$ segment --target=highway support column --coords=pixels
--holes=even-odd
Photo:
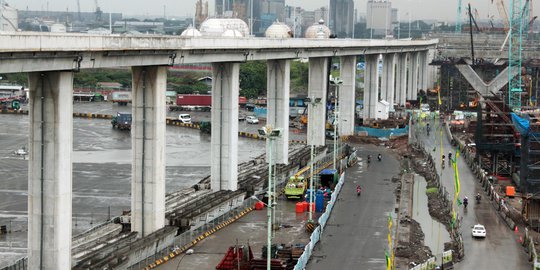
[[[423,52],[419,52],[419,75],[420,89],[424,90],[427,96],[428,80],[428,51],[421,51]],[[428,101],[423,101],[426,102]]]
[[[398,105],[403,107],[406,105],[407,93],[407,58],[408,54],[406,53],[402,53],[398,55],[398,61],[396,75],[397,76],[396,83],[396,95],[395,100]]]
[[[416,100],[417,98],[418,86],[418,53],[413,51],[410,55],[409,66],[408,76],[409,76],[408,82],[409,84],[408,95],[408,100]]]
[[[71,269],[72,208],[72,156],[73,134],[73,73],[67,71],[29,72],[30,103],[29,107],[30,115],[29,130],[28,200],[28,269],[63,270]]]
[[[339,88],[340,92],[338,96],[339,100],[339,130],[340,136],[354,135],[355,114],[356,102],[355,96],[356,82],[356,72],[357,56],[344,56],[340,58],[340,73],[343,84]]]
[[[395,74],[396,57],[396,53],[390,53],[386,54],[383,54],[383,72],[381,82],[382,86],[381,87],[382,92],[381,95],[381,99],[387,101],[390,105],[390,111],[394,111]]]
[[[239,71],[240,67],[238,63],[224,62],[226,63],[213,63],[212,98],[211,127],[211,187],[212,191],[227,190],[237,191],[238,187],[237,172],[238,158],[238,133]]]
[[[144,237],[164,227],[165,223],[165,169],[166,115],[165,96],[167,73],[166,67],[160,66],[141,66],[132,68],[132,78],[133,82],[132,105],[133,118],[131,131],[132,141],[132,185],[131,230],[139,233],[138,237]]]
[[[272,155],[273,163],[278,164],[288,164],[289,130],[289,104],[290,82],[290,60],[267,60],[267,109],[267,124],[271,125],[274,129],[278,128],[282,130],[281,136],[275,139],[273,143],[273,147],[269,148],[270,140],[266,140],[267,145],[266,149],[274,149]]]
[[[378,100],[379,83],[378,64],[378,59],[380,55],[376,54],[365,55],[366,64],[365,67],[364,95],[364,120],[376,118],[376,111]]]
[[[309,67],[308,90],[308,97],[315,99],[320,98],[320,103],[315,105],[311,104],[308,105],[308,128],[307,137],[308,145],[321,146],[325,145],[325,135],[326,115],[325,117],[328,79],[328,58],[309,58]]]

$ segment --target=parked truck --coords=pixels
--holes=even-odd
[[[113,91],[112,93],[112,97],[111,99],[113,103],[118,103],[119,106],[127,106],[128,103],[131,103],[132,99],[132,95],[131,91]]]

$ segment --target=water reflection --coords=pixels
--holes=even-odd
[[[434,255],[442,253],[444,248],[444,243],[450,241],[450,237],[444,225],[432,218],[429,213],[428,206],[428,197],[426,193],[426,189],[427,183],[423,177],[419,175],[415,175],[414,187],[413,210],[413,219],[419,223],[425,235],[424,244],[429,247]]]

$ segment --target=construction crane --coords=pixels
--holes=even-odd
[[[462,7],[462,0],[458,0],[457,16],[456,19],[455,33],[461,33],[462,29],[462,21],[461,17]]]
[[[522,52],[521,54],[522,47],[523,21],[522,0],[510,0],[510,8],[511,16],[509,32],[510,40],[509,46],[508,69],[509,80],[508,85],[508,95],[509,105],[512,110],[521,110],[521,102],[522,82],[521,78],[522,66]]]
[[[95,4],[96,8],[95,10],[96,20],[97,22],[101,22],[102,20],[102,15],[103,13],[101,9],[98,4],[98,0],[95,0]]]
[[[77,5],[78,19],[80,21],[82,21],[81,14],[80,4],[80,0],[75,0],[77,1]]]
[[[498,9],[499,15],[500,16],[502,21],[503,21],[505,32],[509,32],[508,31],[510,27],[509,17],[504,4],[503,0],[496,0],[496,4]]]

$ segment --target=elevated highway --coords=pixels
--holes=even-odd
[[[418,91],[428,87],[428,65],[438,40],[366,40],[332,39],[190,38],[166,36],[98,36],[75,34],[0,33],[0,73],[28,72],[30,96],[28,204],[28,264],[30,269],[69,269],[71,265],[72,171],[73,73],[81,69],[127,67],[132,69],[132,105],[133,122],[131,132],[132,147],[131,230],[135,239],[154,238],[156,233],[166,229],[165,173],[165,98],[167,66],[192,63],[211,63],[213,75],[212,90],[211,173],[209,189],[213,192],[226,191],[235,192],[241,188],[238,178],[238,103],[240,62],[259,60],[267,61],[267,89],[268,105],[267,124],[282,130],[282,136],[276,139],[273,157],[276,164],[289,164],[289,118],[290,60],[301,58],[309,59],[309,98],[322,104],[309,103],[308,145],[319,146],[325,145],[326,104],[329,81],[329,66],[332,57],[339,57],[342,83],[339,88],[339,125],[340,135],[354,134],[354,124],[357,57],[365,56],[364,119],[377,118],[378,104],[382,98],[392,104],[405,105],[406,100],[416,100]],[[378,64],[383,61],[383,73],[379,76]],[[379,77],[382,78],[381,96],[379,94]]]

